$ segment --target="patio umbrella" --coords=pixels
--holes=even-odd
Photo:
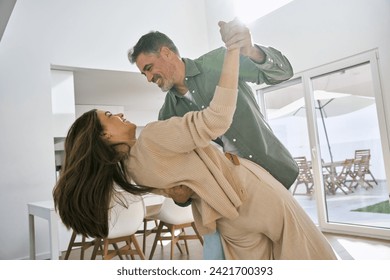
[[[329,140],[325,123],[324,118],[324,107],[332,101],[335,99],[330,99],[330,100],[325,103],[326,104],[321,104],[321,102],[320,100],[316,100],[318,104],[318,108],[317,106],[316,109],[319,109],[320,114],[323,126],[326,139],[329,153],[332,164],[333,162],[333,157]]]
[[[314,90],[315,109],[320,113],[315,115],[321,119],[327,144],[331,162],[333,162],[333,157],[325,121],[325,118],[337,116],[353,112],[373,104],[375,100],[371,97],[361,96],[343,93],[323,91],[324,90]],[[268,119],[273,119],[288,116],[299,116],[306,117],[305,106],[305,102],[303,97],[302,97],[276,110],[273,110],[268,113]]]

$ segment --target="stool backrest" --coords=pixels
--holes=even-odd
[[[165,198],[165,199],[162,204],[160,211],[158,215],[158,219],[167,223],[172,224],[179,224],[190,223],[194,221],[191,205],[184,207],[183,207],[176,205],[174,201],[170,198]]]
[[[109,231],[108,238],[110,239],[125,236],[129,236],[135,233],[138,229],[142,223],[145,215],[145,207],[143,202],[142,197],[133,195],[129,193],[123,191],[118,193],[113,199],[109,215]]]

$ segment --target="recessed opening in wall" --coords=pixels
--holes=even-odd
[[[76,116],[79,116],[81,110],[77,109],[78,105],[87,108],[102,106],[111,106],[118,107],[118,110],[126,115],[126,118],[140,126],[144,126],[148,122],[157,120],[158,112],[164,101],[165,95],[157,86],[147,81],[145,77],[138,72],[114,71],[110,70],[84,69],[77,68],[73,70],[74,76],[75,99],[76,109]]]
[[[159,110],[164,101],[165,95],[157,86],[147,81],[145,77],[138,72],[133,72],[99,69],[82,68],[81,67],[58,66],[52,66],[52,102],[53,124],[53,135],[55,148],[56,170],[58,176],[63,158],[63,151],[64,141],[68,130],[75,119],[85,112],[93,108],[110,111],[113,113],[124,113],[126,118],[137,124],[140,129],[148,123],[157,120]]]

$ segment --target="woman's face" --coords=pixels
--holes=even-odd
[[[130,122],[125,119],[123,113],[117,114],[113,114],[109,111],[105,111],[97,110],[98,118],[103,128],[103,136],[110,144],[125,143],[129,144],[131,147],[135,143],[136,139],[136,125]]]

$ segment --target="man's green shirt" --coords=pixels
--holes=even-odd
[[[269,126],[265,121],[251,89],[247,82],[259,84],[265,83],[270,85],[279,83],[292,77],[293,71],[289,61],[276,49],[257,46],[266,53],[266,61],[262,64],[256,64],[248,58],[242,56],[240,62],[240,68],[237,105],[232,125],[224,135],[224,139],[234,146],[240,156],[257,163],[269,172],[287,188],[291,186],[298,174],[298,168],[296,163],[289,152],[274,134]],[[226,49],[221,47],[193,60],[187,58],[183,58],[185,65],[185,83],[195,102],[191,101],[180,94],[173,88],[167,94],[163,105],[159,113],[159,119],[163,120],[175,116],[181,116],[190,111],[201,110],[209,105],[219,80]]]

